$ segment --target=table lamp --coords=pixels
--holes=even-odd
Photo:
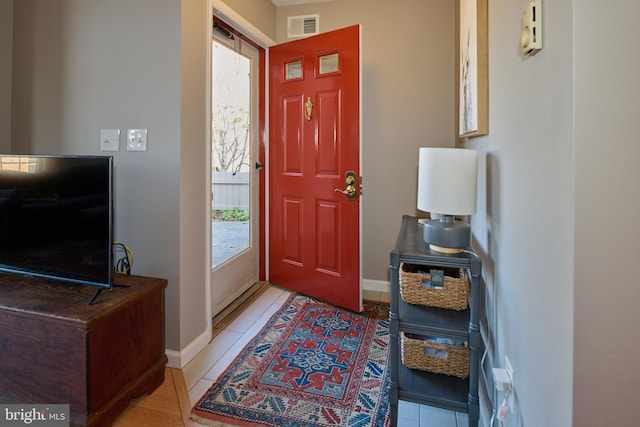
[[[476,150],[452,148],[435,148],[431,147],[419,149],[419,167],[417,208],[423,211],[430,212],[432,217],[440,215],[440,219],[423,220],[423,238],[433,251],[447,253],[459,253],[470,245],[471,231],[469,224],[455,219],[455,215],[469,215],[474,214],[476,210],[478,154]]]

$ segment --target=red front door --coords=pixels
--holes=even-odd
[[[269,51],[270,82],[269,197],[269,282],[355,311],[361,311],[360,272],[360,64],[359,52],[360,26],[347,28],[272,47]],[[347,189],[351,196],[341,193]]]

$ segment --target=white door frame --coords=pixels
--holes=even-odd
[[[270,38],[227,5],[221,0],[208,0],[208,13],[207,40],[207,108],[207,140],[211,141],[211,89],[212,75],[211,56],[213,40],[213,14],[221,18],[265,49],[275,44],[275,41]],[[204,299],[207,330],[207,342],[211,342],[213,330],[210,326],[213,315],[210,274],[212,265],[211,246],[211,223],[207,220],[206,231],[207,237],[205,283],[205,299]],[[206,205],[209,213],[211,204],[211,174],[208,173],[207,182]],[[206,170],[211,171],[211,146],[207,144]],[[268,109],[266,109],[265,126],[265,132],[268,136]],[[266,180],[265,187],[268,195],[268,175],[265,169],[264,176]],[[264,236],[268,241],[268,229]],[[268,253],[264,253],[265,259],[268,259]],[[268,198],[265,198],[264,202],[268,204]],[[269,70],[267,63],[264,70]],[[268,224],[268,218],[265,218],[265,223]],[[265,104],[269,98],[265,97]]]

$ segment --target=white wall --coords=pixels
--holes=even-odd
[[[226,17],[233,20],[236,15],[241,18],[243,24],[247,23],[254,28],[235,28],[246,33],[245,35],[253,37],[259,36],[254,32],[257,30],[268,39],[272,40],[276,40],[276,6],[269,0],[213,0],[213,7],[219,11],[223,8],[225,12],[231,10],[235,16]],[[234,22],[235,26],[241,23]],[[252,30],[253,34],[249,34]]]
[[[526,1],[489,0],[490,71],[490,135],[466,143],[486,154],[482,171],[485,188],[481,193],[481,210],[474,218],[474,231],[487,260],[491,297],[489,303],[497,312],[494,333],[497,344],[495,363],[501,367],[503,355],[509,355],[516,373],[517,414],[508,415],[505,426],[596,426],[637,424],[635,387],[640,377],[637,359],[640,347],[636,326],[640,324],[640,312],[636,306],[640,296],[634,264],[640,227],[635,221],[640,213],[640,200],[637,196],[640,173],[635,161],[640,155],[637,134],[640,53],[631,37],[640,8],[639,4],[620,1],[543,2],[544,50],[533,58],[520,58],[517,51],[520,16]]]
[[[638,113],[640,109],[640,54],[635,37],[628,36],[636,32],[640,3],[618,0],[604,1],[574,1],[575,37],[575,237],[575,274],[574,389],[573,426],[618,426],[638,424],[637,386],[640,381],[640,334],[637,329],[640,324],[640,290],[636,268],[639,257],[637,247],[640,237],[640,226],[637,220],[640,216],[640,169],[637,164],[640,154],[638,131]]]
[[[473,220],[474,235],[485,261],[489,291],[489,318],[492,328],[492,344],[497,344],[493,365],[504,368],[504,355],[508,355],[516,374],[516,413],[508,416],[505,426],[572,426],[573,335],[574,249],[574,198],[573,49],[572,2],[543,2],[544,50],[532,58],[522,58],[518,49],[521,15],[527,1],[489,0],[489,136],[467,140],[467,145],[481,151],[479,209]]]
[[[0,0],[0,153],[10,153],[11,147],[11,94],[12,62],[13,4],[13,0]]]
[[[14,59],[12,122],[13,152],[99,154],[100,128],[114,128],[126,132],[126,128],[147,128],[149,141],[147,152],[126,152],[122,134],[120,152],[114,153],[116,188],[116,239],[130,246],[134,252],[133,273],[167,278],[169,283],[166,293],[166,347],[177,352],[211,326],[205,315],[205,225],[207,220],[204,183],[206,158],[203,154],[206,144],[206,48],[208,17],[206,0],[34,0],[15,1],[15,20]]]
[[[193,344],[200,335],[206,339],[211,327],[211,319],[207,317],[207,306],[210,302],[206,295],[209,272],[207,268],[207,247],[210,243],[206,225],[210,220],[210,207],[207,196],[210,192],[205,177],[210,174],[207,161],[207,147],[209,143],[207,128],[210,123],[207,118],[207,71],[209,28],[211,24],[211,14],[207,0],[182,0],[181,62],[181,96],[179,117],[180,121],[179,184],[180,225],[176,242],[179,242],[180,278],[180,300],[179,313],[180,343],[177,349],[183,350]],[[192,352],[181,355],[181,365],[189,361],[201,347],[197,347]],[[206,345],[207,341],[202,339],[197,345]]]

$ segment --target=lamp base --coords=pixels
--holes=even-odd
[[[457,254],[462,253],[463,249],[461,248],[451,248],[439,246],[433,244],[429,244],[430,249],[437,252],[448,254]]]
[[[423,227],[423,240],[428,244],[432,250],[443,253],[460,253],[464,249],[468,247],[470,243],[471,233],[471,229],[469,224],[460,221],[456,221],[452,215],[444,215],[438,220],[429,220],[424,222]]]

